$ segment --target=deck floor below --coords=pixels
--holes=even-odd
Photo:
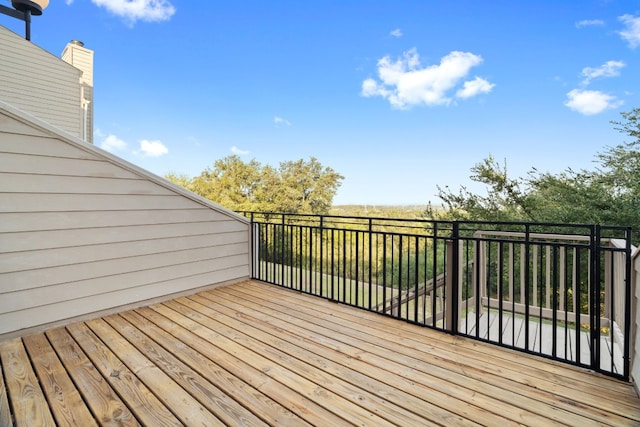
[[[631,384],[581,369],[462,337],[447,334],[254,281],[250,281],[197,294],[0,343],[0,426],[190,425],[310,425],[327,426],[526,425],[623,426],[640,425],[640,402]]]
[[[591,346],[589,332],[585,330],[576,331],[575,327],[563,326],[559,325],[554,329],[552,324],[533,317],[528,321],[529,331],[529,338],[527,342],[525,328],[527,323],[522,316],[505,313],[500,317],[497,311],[485,311],[478,315],[473,311],[460,320],[459,333],[520,349],[527,349],[532,352],[554,357],[560,360],[580,363],[584,366],[589,366],[591,357]],[[621,337],[616,341],[612,341],[610,335],[603,335],[600,339],[600,369],[621,375],[624,371],[622,336],[620,332],[616,337]]]

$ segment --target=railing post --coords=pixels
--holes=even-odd
[[[635,341],[632,337],[632,331],[635,329],[630,326],[635,316],[632,318],[632,312],[635,311],[631,308],[634,304],[632,300],[634,297],[634,293],[632,293],[633,284],[632,277],[632,250],[631,237],[632,230],[630,227],[626,229],[625,238],[626,242],[625,247],[625,280],[625,289],[624,328],[624,340],[623,371],[624,379],[628,380],[630,376],[631,348],[631,343]]]
[[[589,288],[590,286],[590,319],[591,363],[591,369],[600,370],[600,303],[601,299],[600,294],[600,278],[601,274],[600,259],[600,226],[596,225],[591,228],[592,232],[590,241],[591,257],[591,270]]]
[[[254,228],[254,222],[253,211],[250,215],[250,227],[249,232],[250,246],[249,250],[250,250],[249,258],[250,256],[250,274],[252,279],[256,279],[255,272],[256,252],[256,248],[255,241],[256,243]]]
[[[446,300],[446,306],[445,329],[452,334],[456,335],[458,333],[459,285],[459,222],[453,222],[452,234],[451,238],[447,243],[447,252],[449,256],[447,256],[445,296]]]

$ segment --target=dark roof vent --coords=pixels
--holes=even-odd
[[[84,47],[84,43],[82,41],[76,40],[71,40],[70,43],[81,47]]]

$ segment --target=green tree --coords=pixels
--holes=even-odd
[[[630,226],[637,232],[640,228],[640,108],[621,114],[625,121],[613,123],[618,131],[633,139],[613,147],[606,147],[603,152],[596,154],[596,169],[576,171],[569,169],[559,174],[543,173],[533,168],[525,178],[512,178],[508,176],[506,162],[502,166],[491,156],[471,168],[471,180],[486,185],[486,196],[480,196],[463,187],[456,193],[445,187],[438,187],[438,196],[444,203],[444,211],[439,212],[430,207],[424,215],[432,218],[481,220],[486,221],[523,221],[602,224]]]
[[[255,160],[245,163],[238,155],[232,155],[214,162],[213,168],[207,168],[198,176],[193,179],[192,186],[192,191],[232,210],[250,210],[254,203],[255,190],[260,185],[261,165]]]
[[[302,160],[282,162],[278,169],[268,165],[264,166],[255,160],[244,162],[237,154],[216,161],[212,168],[208,168],[193,179],[173,173],[166,175],[167,179],[219,204],[236,211],[249,211],[326,214],[332,206],[332,202],[343,177],[332,169],[324,166],[315,158],[311,157],[309,161]]]
[[[316,158],[312,157],[308,162],[302,160],[284,162],[280,164],[279,172],[281,179],[281,187],[280,208],[282,212],[287,212],[325,214],[329,212],[335,195],[343,177],[332,169],[328,167],[323,167]]]
[[[185,174],[181,174],[173,172],[170,172],[165,175],[165,178],[173,183],[186,189],[192,192],[192,184],[193,180]]]

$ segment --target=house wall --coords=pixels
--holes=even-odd
[[[93,85],[93,62],[94,52],[84,47],[83,43],[78,41],[72,41],[66,45],[61,55],[62,60],[72,65],[81,71],[80,81],[81,91],[80,107],[82,116],[81,121],[82,126],[80,138],[90,143],[93,143],[93,112],[94,108]]]
[[[249,275],[249,225],[245,218],[201,198],[87,143],[57,130],[44,122],[0,101],[0,338],[28,328],[35,328],[88,314],[125,306],[214,285],[245,280]]]
[[[4,27],[0,25],[0,99],[78,137],[82,137],[82,118],[80,102],[81,94],[81,88],[80,81],[81,71]]]

